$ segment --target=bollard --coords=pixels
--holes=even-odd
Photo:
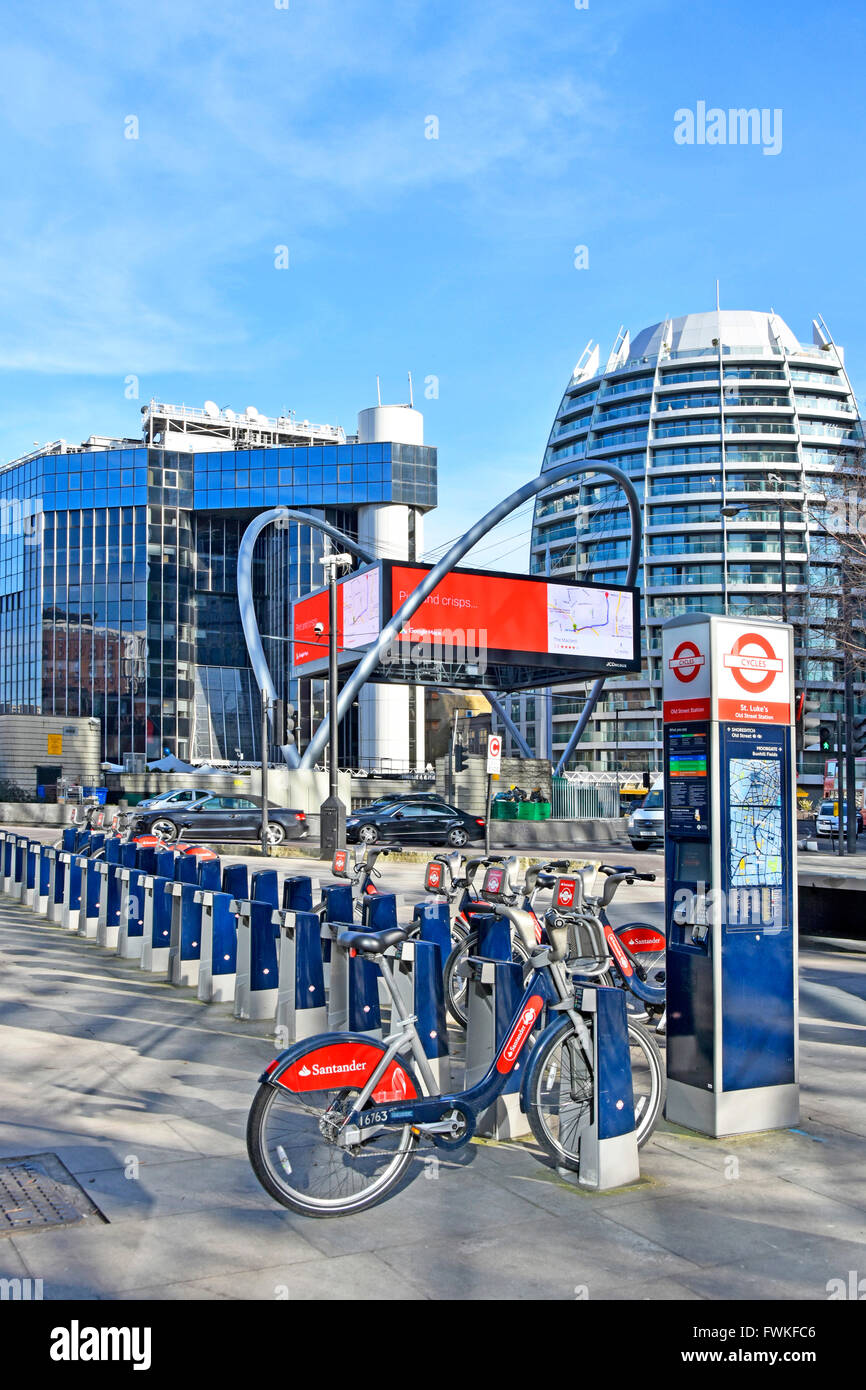
[[[309,912],[314,910],[314,903],[318,888],[318,880],[315,885],[313,879],[307,875],[290,875],[285,877],[283,881],[282,908],[286,910]]]
[[[237,978],[236,982],[234,1016],[240,1019],[255,1019],[274,1018],[278,993],[278,968],[276,939],[274,935],[273,908],[270,903],[253,900],[232,900],[231,910],[237,915]]]
[[[95,939],[97,932],[102,879],[99,872],[100,862],[87,857],[82,864],[82,877],[81,902],[77,934],[84,939]]]
[[[237,927],[230,896],[225,892],[200,888],[195,891],[195,900],[201,910],[201,945],[197,994],[202,1002],[229,1002],[234,998],[236,983],[237,951]]]
[[[61,915],[61,927],[70,932],[78,932],[80,919],[83,876],[83,866],[86,862],[86,858],[76,853],[71,853],[65,857],[66,867],[64,882],[64,892]]]
[[[328,1025],[324,973],[321,949],[321,924],[317,913],[310,910],[279,909],[273,912],[273,923],[278,927],[278,995],[276,1003],[276,1033],[282,1032],[281,1047],[327,1030]]]
[[[173,881],[162,875],[151,875],[145,874],[141,881],[143,900],[143,921],[141,966],[143,970],[155,973],[167,973],[171,935],[172,899],[165,890]]]
[[[451,1068],[448,1044],[443,973],[438,943],[420,940],[406,940],[399,947],[399,959],[394,961],[393,980],[409,1015],[416,1017],[418,1033],[439,1091],[446,1094],[451,1088]]]
[[[512,962],[510,924],[500,917],[479,924],[478,955],[467,960],[462,968],[467,978],[467,1016],[465,1089],[471,1088],[485,1074],[504,1040],[523,992],[522,966]],[[479,1119],[478,1135],[500,1139],[516,1138],[529,1133],[528,1121],[520,1108],[519,1090],[524,1066],[518,1061],[510,1075],[505,1091]]]
[[[201,910],[195,896],[200,891],[196,882],[176,881],[165,886],[165,893],[171,896],[171,927],[167,971],[169,982],[175,985],[196,987],[198,983],[201,947],[200,932]],[[184,860],[178,860],[178,870],[184,865]]]
[[[148,875],[140,868],[121,867],[116,871],[120,882],[120,897],[119,928],[117,946],[117,954],[124,959],[140,959],[142,954],[144,933],[144,907],[142,882]]]

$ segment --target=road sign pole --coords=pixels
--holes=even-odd
[[[835,717],[836,725],[836,781],[838,816],[837,821],[837,853],[840,857],[845,854],[845,834],[843,809],[844,805],[845,789],[844,781],[845,765],[842,754],[843,718],[841,713],[837,712]]]

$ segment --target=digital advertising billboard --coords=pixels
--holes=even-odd
[[[443,671],[460,685],[479,684],[479,675],[490,676],[488,683],[502,689],[640,670],[640,650],[637,591],[620,586],[469,569],[456,569],[444,577],[414,613],[370,679],[443,684]],[[338,586],[338,649],[340,665],[355,663],[432,567],[417,563],[383,561],[350,574]],[[328,668],[328,590],[320,590],[293,602],[293,675],[320,675]]]

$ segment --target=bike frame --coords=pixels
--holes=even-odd
[[[528,976],[522,997],[510,1021],[506,1036],[482,1079],[465,1091],[437,1094],[435,1084],[415,1027],[415,1019],[407,1015],[392,980],[390,961],[380,957],[382,975],[400,1019],[400,1028],[385,1041],[385,1052],[356,1099],[340,1133],[339,1143],[347,1147],[390,1126],[414,1125],[435,1138],[436,1133],[451,1133],[455,1144],[467,1143],[474,1134],[478,1117],[502,1092],[544,1007],[552,1004],[561,1008],[569,1002],[567,985],[551,978],[552,965],[540,963]],[[382,1078],[407,1043],[411,1046],[428,1094],[420,1098],[364,1110]],[[591,1064],[590,1040],[586,1024],[572,1010],[582,1045]],[[543,1031],[539,1040],[558,1027],[559,1021],[556,1017]],[[455,1113],[465,1127],[459,1135],[455,1131]]]
[[[617,937],[604,909],[592,911],[585,907],[583,914],[576,914],[576,917],[583,916],[593,924],[601,928],[608,949],[622,977],[626,988],[636,996],[641,1002],[653,1005],[664,1005],[666,997],[665,987],[651,985],[640,979],[636,971],[636,961],[630,951]]]

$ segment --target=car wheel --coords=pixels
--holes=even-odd
[[[286,837],[285,828],[278,822],[269,822],[267,830],[267,841],[270,846],[279,846],[285,841]]]
[[[630,842],[632,849],[636,851],[640,850],[644,846],[642,846],[641,842],[631,839]]]
[[[467,831],[461,827],[454,827],[448,832],[447,839],[447,843],[453,847],[462,847],[467,843],[468,839]]]
[[[379,838],[379,834],[377,828],[373,825],[364,825],[359,831],[359,839],[364,843],[369,844],[373,844],[377,842]]]
[[[172,842],[177,839],[178,833],[176,825],[168,820],[158,819],[151,824],[151,833],[163,840],[167,842]]]

